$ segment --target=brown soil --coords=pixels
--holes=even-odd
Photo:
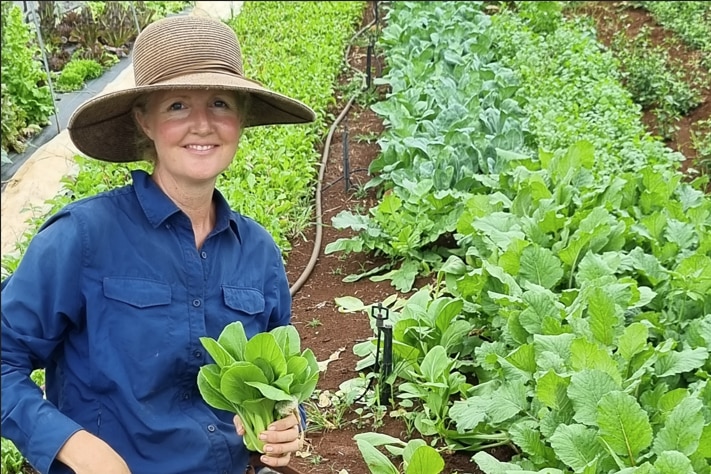
[[[685,45],[674,33],[658,24],[646,9],[633,7],[628,1],[587,1],[575,14],[586,15],[594,19],[599,41],[609,48],[615,34],[620,31],[626,32],[626,36],[631,39],[635,38],[644,27],[650,28],[651,34],[650,40],[653,45],[663,47],[668,50],[673,63],[681,65],[686,74],[687,81],[692,84],[694,79],[706,78],[699,83],[707,85],[701,90],[702,102],[677,122],[678,130],[665,142],[668,147],[683,154],[686,158],[681,168],[684,172],[693,167],[698,154],[692,143],[691,132],[700,121],[708,120],[711,116],[711,83],[710,72],[698,64],[702,53]],[[655,115],[649,110],[644,110],[642,121],[651,133],[661,136]],[[688,177],[693,178],[698,176],[690,173]],[[711,192],[711,186],[707,186],[707,193]]]
[[[324,255],[323,249],[327,244],[350,234],[331,227],[331,218],[342,210],[368,210],[377,203],[377,197],[372,192],[365,197],[357,196],[357,187],[367,182],[370,177],[367,172],[368,165],[379,153],[378,143],[358,140],[359,136],[372,135],[379,136],[384,129],[382,120],[369,109],[355,102],[332,138],[323,183],[322,201],[323,239],[318,260],[309,278],[293,298],[293,322],[302,336],[302,344],[313,349],[319,362],[335,355],[339,358],[330,362],[320,379],[317,390],[336,392],[343,381],[358,377],[355,367],[359,358],[352,353],[353,345],[373,336],[366,313],[339,313],[334,298],[354,295],[366,305],[379,302],[396,291],[388,282],[375,283],[366,279],[351,283],[342,282],[342,277],[375,267],[379,262],[371,255],[353,254],[344,259],[337,254]],[[339,426],[308,431],[306,435],[306,449],[290,464],[303,473],[324,474],[370,474],[353,438],[356,433],[374,431],[386,433],[406,441],[412,437],[402,422],[385,414],[382,426],[374,428],[369,420],[357,425],[354,421],[360,417],[350,408]],[[630,32],[637,31],[642,24],[654,25],[653,20],[640,9],[628,9],[629,16],[624,25],[618,21],[623,2],[590,2],[596,5],[586,13],[594,15],[601,27],[600,40],[607,45],[615,29],[623,26]],[[706,89],[704,102],[680,122],[678,133],[667,145],[687,156],[687,165],[696,155],[689,142],[689,129],[696,122],[708,117],[711,110],[711,95]],[[315,227],[310,227],[303,238],[295,241],[286,266],[291,283],[295,282],[307,266],[313,249]],[[472,453],[442,453],[446,463],[445,474],[473,474],[482,472],[470,460]],[[353,46],[349,55],[349,64],[361,71],[365,71],[366,47]],[[344,129],[348,135],[348,160],[350,171],[350,190],[346,192],[344,175],[343,144]],[[514,453],[510,448],[500,448],[489,453],[504,461]],[[373,20],[373,2],[367,2],[362,27]],[[339,96],[332,115],[339,116],[348,98]],[[376,77],[384,66],[383,57],[374,59],[373,70]],[[680,50],[674,57],[692,57],[696,52]],[[645,113],[644,124],[654,128],[653,118]],[[656,26],[655,37],[671,34]],[[378,97],[384,98],[387,91],[380,87],[376,89]],[[339,82],[343,84],[348,81],[345,75]]]

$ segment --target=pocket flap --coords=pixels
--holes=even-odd
[[[223,291],[225,304],[232,309],[249,314],[254,314],[263,313],[265,306],[264,295],[258,290],[250,288],[244,288],[225,286],[223,284]]]
[[[171,287],[166,283],[153,280],[137,278],[108,277],[103,279],[103,291],[106,298],[115,300],[140,308],[170,304],[171,300]]]

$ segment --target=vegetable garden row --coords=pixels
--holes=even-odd
[[[688,181],[678,168],[683,157],[646,132],[640,121],[641,108],[624,87],[618,61],[598,43],[590,21],[564,17],[565,2],[516,2],[491,9],[486,2],[391,2],[382,7],[385,24],[377,43],[388,67],[376,83],[388,88],[387,98],[371,107],[386,123],[368,185],[381,198],[376,206],[364,212],[343,211],[331,223],[351,235],[328,243],[324,252],[346,256],[374,255],[386,263],[345,279],[389,281],[398,293],[385,301],[392,324],[393,369],[387,380],[377,380],[375,322],[373,340],[353,344],[362,375],[341,385],[344,393],[361,394],[371,378],[388,390],[369,392],[364,405],[393,404],[408,427],[409,442],[365,430],[354,438],[372,474],[448,472],[441,454],[456,450],[472,456],[472,468],[486,472],[711,474],[711,361],[711,199],[703,193],[705,178]],[[248,130],[240,146],[239,157],[217,184],[233,206],[266,226],[288,255],[292,242],[310,224],[319,146],[332,119],[337,75],[343,71],[342,54],[363,12],[364,2],[247,2],[239,16],[230,21],[242,40],[246,72],[274,89],[288,91],[314,108],[319,118],[314,126]],[[129,168],[76,157],[80,173],[65,180],[65,192],[52,201],[53,211],[72,200],[127,182]],[[335,299],[343,313],[370,313],[373,302],[348,296]],[[24,246],[44,216],[36,220],[15,255],[3,257],[3,273],[11,273],[20,260]],[[3,439],[3,472],[18,473],[17,456]],[[514,447],[513,459],[498,459],[486,452],[500,444]]]
[[[701,2],[673,2],[669,3],[649,2],[569,2],[569,10],[575,14],[588,16],[594,19],[598,39],[611,50],[618,61],[624,86],[631,93],[633,101],[643,107],[643,121],[650,132],[658,135],[673,149],[683,152],[686,158],[682,167],[689,176],[708,175],[711,170],[711,76],[709,72],[709,49],[711,42],[711,24],[708,5]],[[711,189],[707,182],[706,193]]]
[[[392,88],[388,99],[373,106],[388,126],[379,143],[383,152],[370,167],[376,176],[369,184],[385,191],[378,205],[366,213],[342,212],[332,221],[335,227],[357,231],[357,235],[330,243],[325,252],[372,252],[387,257],[388,264],[348,277],[390,281],[400,292],[412,291],[416,277],[433,274],[436,281],[403,298],[391,299],[394,369],[388,380],[394,402],[408,410],[408,420],[421,435],[438,438],[438,446],[474,452],[501,443],[514,443],[519,453],[508,463],[479,451],[472,459],[487,474],[518,471],[606,473],[611,472],[708,473],[711,454],[711,388],[709,381],[711,338],[711,200],[678,172],[679,157],[641,127],[640,110],[623,87],[613,55],[601,49],[586,19],[564,20],[560,3],[523,2],[489,17],[480,4],[467,2],[426,3],[395,2],[381,39],[389,69],[382,81]],[[371,447],[397,443],[385,436],[358,435],[359,443],[373,472],[399,472]],[[375,340],[354,346],[364,368],[372,365]],[[338,299],[343,311],[371,310],[355,297]],[[435,455],[421,472],[435,472]]]

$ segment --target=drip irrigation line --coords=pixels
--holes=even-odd
[[[344,179],[344,176],[341,176],[330,183],[324,187],[323,186],[322,192],[325,191],[331,187]],[[356,168],[358,169],[351,170],[350,173],[351,174],[358,172],[366,172],[370,170],[367,168]]]
[[[328,159],[331,141],[337,127],[347,114],[350,108],[358,95],[366,89],[364,85],[359,92],[350,98],[339,115],[331,126],[325,143],[321,161],[315,195],[316,207],[315,213],[316,221],[316,233],[313,247],[309,262],[300,276],[297,280],[290,288],[290,293],[292,297],[297,293],[312,273],[318,259],[321,249],[321,244],[323,235],[322,206],[322,195],[323,179]],[[346,49],[345,61],[347,65],[353,69],[348,63],[348,58],[353,41],[360,35],[374,25],[374,20],[362,28],[352,36]]]
[[[331,140],[336,127],[347,113],[355,99],[355,95],[348,102],[332,126],[327,137],[320,167],[315,197],[316,203],[316,232],[314,244],[310,260],[298,280],[294,283],[290,289],[290,293],[292,297],[301,288],[312,272],[318,259],[320,252],[322,237],[322,202],[321,197],[323,177],[326,168]]]

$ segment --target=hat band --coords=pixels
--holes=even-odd
[[[179,77],[195,74],[213,73],[230,75],[242,78],[242,74],[226,63],[218,64],[206,64],[194,64],[189,68],[168,68],[161,70],[155,70],[148,78],[144,73],[140,81],[136,81],[138,86],[151,85],[157,84],[170,81]]]

